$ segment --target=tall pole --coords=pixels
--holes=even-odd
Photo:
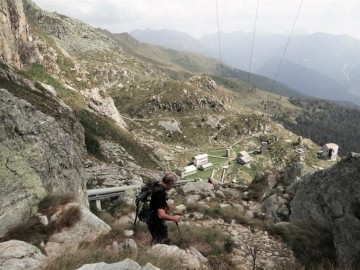
[[[223,169],[221,178],[221,182],[224,183],[225,174],[227,166],[226,168],[225,166],[221,169]]]

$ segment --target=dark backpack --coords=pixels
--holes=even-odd
[[[152,211],[150,203],[151,203],[151,197],[153,192],[162,189],[162,187],[155,187],[155,183],[149,183],[147,184],[142,186],[140,192],[136,197],[135,201],[136,205],[136,215],[134,225],[136,224],[137,219],[137,217],[140,221],[145,222],[149,221],[150,217],[151,217]]]

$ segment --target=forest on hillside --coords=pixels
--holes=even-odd
[[[310,139],[321,146],[326,143],[336,143],[339,147],[339,155],[345,156],[351,152],[355,152],[360,153],[360,141],[359,137],[360,133],[360,111],[355,109],[348,109],[331,102],[323,100],[289,98],[290,102],[301,109],[301,113],[294,114],[294,113],[285,112],[276,114],[275,119],[283,124],[284,127],[299,135]]]

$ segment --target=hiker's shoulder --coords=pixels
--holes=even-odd
[[[159,183],[161,182],[154,182],[153,187],[152,185],[153,192],[161,191],[165,191],[165,188]]]

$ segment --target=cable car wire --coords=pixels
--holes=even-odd
[[[215,0],[216,6],[217,23],[218,37],[218,42],[219,52],[220,66],[222,69],[222,59],[221,46],[220,35],[219,20],[218,9],[217,0]]]
[[[296,23],[298,17],[300,12],[303,1],[304,0],[301,0],[301,2],[298,9],[297,14],[293,23],[290,34],[289,35],[285,48],[280,62],[274,79],[272,85],[270,92],[272,92],[273,88],[278,76],[280,69],[286,53],[291,37]]]
[[[257,6],[255,20],[253,34],[252,40],[251,53],[250,57],[249,68],[247,82],[249,85],[250,81],[250,76],[252,61],[254,45],[256,29],[257,19],[259,6],[259,2],[260,0],[257,1]]]

